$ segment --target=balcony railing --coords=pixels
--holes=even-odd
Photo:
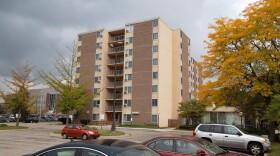
[[[108,75],[113,75],[113,77],[116,73],[116,76],[123,75],[123,70],[110,70],[109,72],[108,70]]]
[[[114,59],[110,59],[108,60],[108,64],[123,64],[124,60],[124,58],[117,58],[116,60]]]
[[[124,46],[120,46],[112,48],[109,49],[109,53],[114,53],[123,52],[124,50]]]
[[[113,111],[113,106],[108,106],[104,109],[107,111]],[[115,111],[122,111],[122,106],[115,106]]]
[[[120,35],[122,36],[115,36],[110,38],[109,41],[109,42],[113,42],[122,41],[124,40],[124,35]]]
[[[114,86],[114,84],[116,84],[116,87],[122,87],[123,86],[123,82],[120,81],[115,83],[114,82],[112,82],[108,83],[107,87],[113,88]]]
[[[115,95],[115,99],[122,99],[122,94],[119,93]],[[114,99],[114,94],[109,94],[107,97],[107,99]]]

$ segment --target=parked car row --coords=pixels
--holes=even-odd
[[[87,156],[97,155],[100,156],[104,155],[111,156],[161,156],[215,156],[219,155],[224,156],[248,156],[249,154],[226,150],[218,146],[227,147],[244,147],[242,145],[248,144],[246,150],[250,151],[252,155],[260,155],[270,148],[270,143],[266,139],[262,140],[261,137],[255,138],[244,133],[235,127],[230,125],[212,124],[199,124],[193,133],[194,137],[180,136],[163,136],[154,138],[141,143],[137,143],[129,141],[114,139],[99,139],[100,133],[96,130],[94,130],[87,126],[76,124],[71,124],[64,127],[61,133],[63,139],[72,138],[80,138],[84,141],[73,141],[51,147],[29,155],[29,156],[50,155],[59,155],[76,156],[80,155]],[[218,143],[225,138],[232,141],[228,145]],[[235,142],[237,137],[243,138],[244,142],[240,142],[240,145]],[[228,134],[227,128],[234,134]],[[238,132],[234,132],[234,130],[238,130]],[[216,134],[223,135],[218,137],[219,136]],[[230,136],[235,135],[237,136]]]
[[[15,122],[17,120],[14,118],[12,118],[0,117],[0,123],[11,122]]]

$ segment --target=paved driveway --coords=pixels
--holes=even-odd
[[[41,123],[20,123],[20,126],[26,126],[30,129],[22,130],[0,130],[0,156],[19,156],[32,153],[48,147],[70,141],[68,140],[62,139],[60,135],[55,135],[51,133],[56,130],[61,130],[64,126],[59,123],[53,122],[55,123],[49,122]],[[156,136],[167,135],[192,135],[192,132],[188,131],[179,131],[171,129],[133,129],[129,128],[117,127],[117,130],[122,131],[126,133],[126,135],[120,136],[100,137],[103,138],[116,138],[128,140],[138,142],[142,142],[147,140]],[[110,126],[102,126],[103,129],[110,129]],[[15,123],[9,123],[9,125],[15,125]],[[101,128],[98,125],[97,128]]]

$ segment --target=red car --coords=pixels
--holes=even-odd
[[[236,152],[223,150],[223,149],[205,140],[200,138],[196,138],[180,136],[164,136],[160,137],[157,137],[142,143],[146,146],[158,152],[164,156],[214,156],[218,155],[225,156],[250,156],[247,154]]]
[[[89,127],[85,125],[70,124],[72,125],[68,125],[64,127],[61,133],[62,137],[65,139],[69,138],[67,137],[78,138],[82,138],[84,140],[91,138],[95,139],[99,137],[100,135],[100,133],[96,130],[94,130]]]

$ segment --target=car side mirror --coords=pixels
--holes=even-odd
[[[237,132],[238,137],[239,136],[242,136],[242,133],[241,132]]]
[[[196,153],[197,156],[205,156],[206,155],[205,151],[201,150],[197,150]]]

